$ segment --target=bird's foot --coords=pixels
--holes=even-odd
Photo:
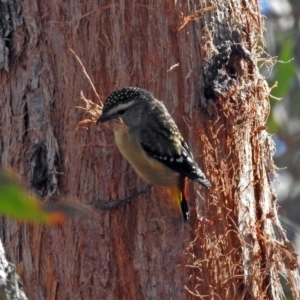
[[[146,185],[145,188],[138,192],[134,193],[127,197],[126,198],[112,201],[110,200],[98,200],[92,205],[96,208],[99,209],[103,209],[108,210],[122,207],[132,202],[131,201],[131,200],[149,191],[152,187],[151,185]]]

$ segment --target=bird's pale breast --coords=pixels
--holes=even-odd
[[[167,167],[157,160],[148,156],[140,147],[135,138],[133,134],[129,134],[129,129],[124,123],[114,130],[114,135],[116,143],[121,153],[128,161],[141,178],[148,183],[155,185],[168,186],[172,186],[178,184],[179,173],[178,173]]]

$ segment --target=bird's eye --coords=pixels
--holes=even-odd
[[[126,110],[122,109],[118,111],[118,115],[122,115],[126,112],[124,111]]]

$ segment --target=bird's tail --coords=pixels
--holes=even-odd
[[[181,205],[181,209],[183,214],[184,221],[187,221],[189,218],[189,208],[187,200],[183,195],[182,193]]]
[[[187,199],[186,182],[186,178],[182,178],[181,180],[180,178],[180,184],[171,188],[170,189],[173,197],[177,204],[181,210],[183,215],[184,221],[187,221],[189,218],[189,208]]]

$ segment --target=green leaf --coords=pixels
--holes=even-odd
[[[60,223],[64,220],[64,215],[59,212],[49,212],[43,209],[41,201],[37,198],[29,194],[14,177],[11,173],[7,172],[0,171],[0,214],[9,217],[19,220],[25,221],[29,221],[41,223]]]
[[[271,86],[277,82],[278,82],[278,86],[271,91],[271,94],[277,98],[282,98],[287,95],[292,81],[296,74],[296,65],[293,59],[294,42],[291,38],[286,41],[284,46],[283,46],[278,58],[278,63],[276,64],[275,75],[273,79],[273,83]]]

